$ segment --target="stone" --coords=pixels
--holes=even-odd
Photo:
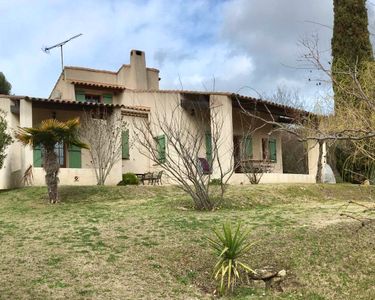
[[[285,269],[281,270],[277,273],[278,278],[279,277],[285,277],[286,275],[287,274]]]

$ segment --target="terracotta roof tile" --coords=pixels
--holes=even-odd
[[[126,87],[122,85],[112,84],[102,83],[89,81],[75,80],[69,80],[70,82],[74,84],[87,86],[92,87],[108,88],[112,89],[125,90],[126,88]]]
[[[290,106],[284,105],[279,103],[257,98],[242,95],[233,93],[232,95],[231,93],[232,99],[236,100],[245,100],[253,102],[253,103],[257,103],[267,105],[284,109],[288,110],[297,111],[305,113],[309,113],[307,111],[297,108]]]
[[[75,105],[79,106],[100,107],[118,108],[122,108],[127,110],[131,110],[137,112],[149,112],[150,108],[149,107],[141,106],[131,106],[119,104],[109,104],[93,102],[82,102],[69,100],[55,99],[51,99],[32,97],[22,97],[26,100],[36,102],[52,103],[63,104]]]
[[[128,92],[143,93],[159,93],[182,94],[186,94],[209,95],[220,95],[229,96],[233,98],[231,99],[238,99],[247,100],[252,102],[286,109],[291,110],[303,112],[307,112],[303,110],[293,107],[262,99],[260,99],[252,97],[229,92],[206,91],[179,90],[133,90],[127,89]]]
[[[173,93],[182,94],[191,94],[210,95],[225,95],[229,96],[233,94],[232,93],[226,92],[205,91],[201,91],[185,90],[141,90],[131,89],[127,89],[127,91],[138,93],[168,93],[175,94]]]

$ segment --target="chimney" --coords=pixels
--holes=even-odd
[[[147,75],[145,56],[145,52],[138,50],[131,50],[130,55],[130,80],[132,83],[132,88],[137,89],[145,90],[148,88]]]

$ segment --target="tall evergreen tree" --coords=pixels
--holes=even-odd
[[[369,36],[368,25],[368,18],[366,6],[366,0],[334,0],[334,25],[332,43],[332,50],[333,62],[335,65],[340,59],[350,66],[354,66],[356,62],[368,61],[373,59],[373,54]]]
[[[0,94],[2,94],[9,95],[11,91],[11,85],[7,80],[5,76],[1,71],[0,74]]]
[[[368,26],[368,18],[366,6],[366,0],[334,0],[334,23],[332,43],[332,70],[335,82],[333,86],[335,94],[335,108],[341,102],[349,99],[342,99],[348,97],[341,92],[342,88],[338,88],[338,83],[345,88],[352,84],[352,80],[349,76],[342,74],[349,71],[353,72],[356,67],[360,69],[364,63],[373,60],[373,52],[370,40]]]
[[[335,109],[336,114],[342,114],[342,108],[349,105],[356,109],[364,105],[362,97],[356,97],[356,92],[358,88],[357,84],[358,81],[363,89],[368,85],[365,74],[374,60],[372,47],[368,27],[368,18],[366,6],[366,0],[334,0],[334,23],[332,43],[332,68]],[[359,175],[360,179],[373,177],[368,171],[375,168],[374,163],[367,159],[359,159],[353,155],[355,148],[353,144],[349,141],[339,143],[335,148],[336,167],[346,181],[356,181],[355,176]],[[354,74],[357,76],[357,82],[353,79]]]

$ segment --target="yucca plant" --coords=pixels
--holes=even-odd
[[[208,238],[209,243],[218,256],[219,259],[214,268],[214,277],[218,284],[220,293],[224,294],[228,291],[233,291],[234,288],[238,280],[241,280],[243,275],[251,272],[255,273],[248,265],[240,261],[241,257],[250,250],[251,246],[255,243],[248,243],[248,237],[249,231],[241,232],[241,227],[239,223],[233,235],[232,226],[228,223],[223,223],[222,232],[213,229],[216,239]]]

